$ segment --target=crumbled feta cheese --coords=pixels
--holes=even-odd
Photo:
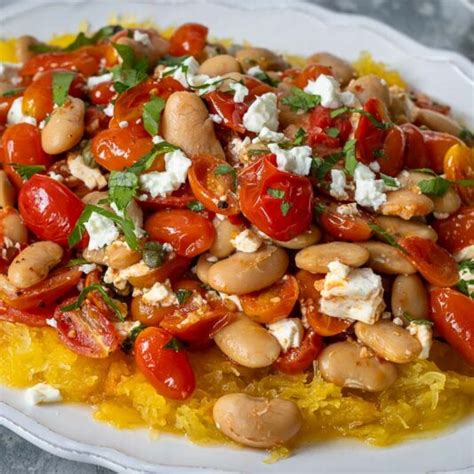
[[[141,259],[141,261],[122,270],[116,269],[111,268],[113,267],[108,267],[104,275],[104,282],[108,284],[113,284],[117,289],[121,290],[125,290],[129,278],[134,277],[140,277],[145,276],[154,271],[154,269],[149,267]]]
[[[404,322],[402,318],[398,317],[395,317],[392,322],[396,325],[400,326],[404,326]]]
[[[301,346],[304,333],[303,325],[300,319],[296,318],[287,318],[289,319],[284,319],[271,324],[267,325],[268,330],[278,341],[284,353],[291,348],[297,348]]]
[[[251,142],[249,137],[245,137],[243,140],[238,137],[234,137],[231,141],[229,145],[229,152],[234,163],[238,163],[240,160],[240,156],[246,148]]]
[[[160,306],[163,307],[167,307],[176,304],[178,302],[175,294],[171,288],[170,282],[171,281],[167,280],[163,283],[157,282],[149,289],[143,290],[142,301],[147,304]]]
[[[161,136],[157,135],[156,135],[152,137],[152,143],[156,145],[164,141],[165,141]]]
[[[436,219],[445,219],[449,217],[449,213],[435,212],[433,214]]]
[[[268,92],[256,98],[243,117],[243,126],[249,131],[258,133],[265,127],[273,131],[278,130],[278,118],[277,97],[275,93]]]
[[[48,384],[43,383],[39,383],[26,390],[25,395],[26,401],[31,405],[37,405],[43,403],[53,403],[62,401],[62,396],[60,391],[54,387]]]
[[[114,113],[114,104],[110,103],[103,109],[103,111],[107,117],[113,117]]]
[[[83,182],[87,188],[91,190],[96,189],[102,189],[107,186],[107,181],[98,168],[92,168],[86,164],[82,155],[75,155],[77,156],[70,155],[67,160],[68,167],[71,175],[77,178]]]
[[[382,179],[376,179],[376,175],[365,165],[361,163],[358,163],[354,171],[355,191],[355,199],[358,204],[365,207],[370,207],[376,210],[386,202],[387,197],[384,191],[385,187]]]
[[[80,271],[85,274],[88,274],[92,272],[97,269],[97,265],[94,263],[85,263],[87,264],[83,264],[78,267],[79,271]]]
[[[212,263],[214,263],[218,261],[218,258],[216,256],[209,254],[206,257],[206,261]]]
[[[266,127],[263,127],[260,132],[258,136],[252,140],[252,143],[263,143],[261,142],[268,143],[272,142],[275,143],[280,143],[286,141],[286,136],[282,133],[273,131]]]
[[[127,125],[129,125],[127,121],[123,120],[125,121],[120,121],[119,124],[118,124],[120,128],[125,128],[129,126]]]
[[[128,205],[125,213],[118,208],[113,201],[110,206],[117,215],[121,217],[126,217],[131,220],[134,225],[134,232],[137,238],[141,238],[145,235],[145,231],[143,229],[143,211],[134,199]],[[122,245],[127,245],[124,241]]]
[[[343,200],[348,199],[348,195],[345,189],[347,186],[346,175],[344,170],[336,169],[331,169],[331,177],[330,190],[329,188],[330,195],[339,200]]]
[[[222,82],[224,78],[220,76],[210,77],[203,74],[199,74],[194,76],[188,77],[190,87],[195,88],[198,95],[203,95],[207,93],[215,91]]]
[[[255,77],[256,76],[263,74],[264,74],[264,72],[261,68],[260,66],[256,65],[247,70],[247,74]]]
[[[320,308],[321,312],[330,316],[361,321],[367,324],[374,324],[379,318],[385,307],[383,299],[383,290],[381,277],[377,275],[369,268],[352,268],[337,261],[328,264],[329,270],[324,280],[324,285],[321,293]]]
[[[468,266],[463,266],[460,270],[459,272],[460,280],[465,281],[467,285],[467,290],[469,295],[470,295],[474,294],[474,272],[472,269],[472,265],[470,269]],[[471,263],[473,263],[472,260]]]
[[[95,212],[93,212],[88,220],[84,225],[89,235],[89,239],[88,250],[96,250],[102,248],[116,240],[120,234],[114,222],[110,219]]]
[[[152,44],[150,38],[148,34],[140,31],[139,30],[135,30],[133,34],[133,39],[138,42],[149,48],[152,48]]]
[[[120,322],[114,322],[113,324],[117,332],[121,339],[126,339],[132,331],[136,328],[140,326],[140,322],[138,321],[122,321]]]
[[[52,318],[50,318],[45,320],[47,325],[51,327],[56,329],[57,327],[57,323],[56,319]]]
[[[62,175],[58,174],[53,171],[50,171],[47,173],[49,177],[55,180],[55,181],[62,182],[64,181],[64,177]]]
[[[141,175],[140,177],[141,189],[150,193],[152,197],[163,196],[180,188],[180,186],[186,182],[188,170],[192,163],[181,150],[175,150],[165,154],[166,171],[160,172],[155,171]]]
[[[87,80],[87,89],[91,89],[100,84],[105,82],[109,82],[113,80],[113,74],[111,73],[107,73],[99,76],[90,76]]]
[[[27,123],[36,126],[37,122],[35,118],[25,114],[24,115],[22,107],[23,101],[23,97],[17,97],[13,102],[8,112],[7,117],[7,123],[10,124]]]
[[[242,103],[247,95],[249,94],[249,89],[245,86],[242,84],[238,82],[231,82],[229,85],[229,89],[230,89],[235,92],[234,93],[234,102],[238,103]]]
[[[194,57],[190,56],[177,66],[172,66],[166,67],[163,71],[162,75],[165,76],[171,75],[174,79],[181,83],[184,87],[188,88],[189,86],[187,78],[193,76],[197,74],[199,69],[199,64]]]
[[[231,295],[226,293],[220,292],[218,292],[218,293],[222,300],[226,300],[230,301],[234,304],[238,311],[243,311],[243,310],[240,299],[237,295]]]
[[[209,114],[209,116],[213,122],[219,124],[223,122],[223,120],[221,116],[217,114]]]
[[[237,251],[248,253],[252,253],[258,250],[262,244],[262,239],[255,233],[249,229],[245,229],[236,236],[231,242],[233,244]]]
[[[353,107],[359,104],[354,94],[350,92],[341,92],[339,83],[334,77],[322,74],[315,80],[310,80],[304,89],[306,93],[317,95],[321,97],[321,105],[324,107],[333,109],[343,106],[341,105]]]
[[[376,161],[369,163],[369,165],[368,165],[371,170],[377,173],[380,172],[380,164]]]
[[[456,261],[459,262],[466,260],[474,259],[474,245],[469,245],[454,253],[453,255]]]
[[[418,357],[420,359],[428,359],[429,355],[432,344],[432,330],[430,326],[426,324],[417,324],[412,322],[406,328],[410,334],[416,337],[420,343],[422,347],[422,351]]]
[[[336,212],[341,215],[352,216],[359,216],[360,214],[356,203],[349,203],[351,204],[347,204],[341,205],[336,208]]]
[[[301,176],[305,176],[309,174],[311,168],[312,158],[311,160],[312,149],[308,146],[298,146],[287,149],[282,149],[277,143],[272,143],[267,145],[272,153],[276,155],[277,167],[281,170],[296,174]]]

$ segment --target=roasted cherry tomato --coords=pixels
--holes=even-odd
[[[117,96],[117,92],[115,90],[113,86],[113,82],[108,81],[106,82],[102,82],[96,85],[89,89],[89,97],[92,104],[99,105],[107,105]]]
[[[91,149],[95,160],[102,166],[110,171],[119,171],[126,167],[129,167],[150,151],[153,145],[151,137],[147,134],[138,132],[136,128],[128,127],[123,128],[113,128],[100,132],[93,138]]]
[[[41,134],[39,129],[31,124],[24,123],[20,123],[8,127],[2,137],[4,169],[11,181],[19,188],[23,185],[23,180],[20,175],[16,172],[12,164],[29,165],[39,165],[49,167],[53,162],[52,157],[44,152],[41,145]]]
[[[447,133],[439,132],[428,130],[421,130],[426,148],[429,163],[428,167],[432,169],[437,173],[444,173],[444,157],[449,149],[456,144],[463,145],[463,142],[458,138]]]
[[[322,74],[332,76],[332,72],[330,67],[325,66],[316,64],[310,64],[303,69],[299,72],[295,73],[292,80],[293,85],[301,89],[305,88],[310,80],[314,81]]]
[[[195,196],[191,192],[189,185],[186,184],[177,190],[173,192],[169,195],[163,197],[159,196],[155,197],[148,196],[146,200],[142,201],[143,200],[138,201],[138,204],[142,207],[146,209],[155,210],[162,210],[166,208],[186,208],[192,202],[196,200]],[[189,172],[188,175],[189,178]]]
[[[308,144],[312,146],[323,146],[330,149],[341,147],[347,140],[352,130],[349,113],[342,114],[335,118],[330,117],[332,110],[321,106],[316,106],[311,112],[309,117],[308,140]]]
[[[14,101],[22,95],[22,92],[19,92],[15,94],[7,97],[0,95],[0,126],[4,126],[7,122],[8,113]]]
[[[301,373],[310,368],[312,364],[316,359],[323,348],[323,344],[321,336],[312,330],[310,329],[305,335],[300,347],[296,348],[291,348],[287,351],[281,354],[272,366],[281,372],[291,375]]]
[[[474,149],[471,149],[464,145],[457,145],[449,148],[444,158],[444,173],[447,179],[455,181],[464,180],[471,180],[471,185],[456,185],[457,190],[466,205],[474,205]]]
[[[274,239],[282,241],[287,241],[307,230],[310,226],[312,218],[312,202],[313,194],[311,182],[308,178],[295,175],[279,170],[276,165],[276,159],[274,155],[266,155],[244,169],[239,175],[240,193],[240,205],[242,212],[246,218],[262,231]]]
[[[458,212],[443,220],[435,220],[432,224],[438,235],[438,242],[442,247],[446,248],[449,252],[454,253],[466,247],[474,244],[474,206],[461,208]]]
[[[405,137],[405,144],[406,142],[405,150],[404,163],[407,168],[411,169],[428,168],[430,165],[426,147],[423,136],[419,128],[412,124],[408,123],[401,125],[401,128]]]
[[[235,193],[236,179],[235,180],[236,172],[229,164],[210,155],[201,155],[193,157],[193,163],[188,173],[188,176],[191,189],[195,197],[204,204],[206,208],[214,212],[226,215],[234,215],[239,213],[239,204]],[[220,170],[227,171],[221,174]],[[224,195],[225,200],[221,199]]]
[[[434,321],[437,332],[472,365],[474,365],[474,300],[453,289],[447,288],[435,288],[430,291],[431,319]]]
[[[0,293],[1,298],[7,305],[19,310],[35,310],[50,305],[66,294],[71,290],[76,287],[80,280],[82,274],[79,270],[72,268],[67,268],[55,271],[46,279],[31,287],[23,290],[20,290],[13,294]]]
[[[285,275],[284,277],[269,287],[262,290],[239,296],[245,314],[254,320],[262,324],[269,324],[285,318],[290,314],[298,298],[299,290],[298,284],[296,278],[290,275]]]
[[[71,297],[58,305],[55,311],[54,316],[56,323],[58,335],[62,342],[73,352],[92,358],[106,358],[119,347],[119,338],[114,326],[101,311],[95,305],[88,301],[84,301],[80,308],[64,312],[62,308],[76,301],[78,297]]]
[[[364,212],[359,210],[357,215],[343,214],[337,211],[337,208],[326,206],[323,211],[319,216],[319,224],[330,234],[336,238],[347,241],[366,241],[372,236],[373,232],[369,225],[370,215]]]
[[[415,236],[410,236],[399,239],[398,243],[405,252],[407,257],[427,281],[433,285],[438,286],[453,286],[459,279],[458,268],[456,262],[448,252],[430,239],[426,239]]]
[[[189,257],[193,257],[202,253],[209,249],[213,242],[215,235],[215,229],[211,222],[202,216],[190,210],[177,209],[173,210],[160,211],[149,217],[145,223],[145,229],[152,239],[165,243],[171,244],[178,255]]]
[[[43,308],[35,308],[28,310],[22,310],[9,306],[0,299],[0,320],[24,324],[29,326],[40,327],[47,326],[46,320],[52,318],[54,311],[54,306]]]
[[[84,203],[71,191],[64,185],[49,177],[36,174],[25,183],[19,194],[18,203],[20,213],[26,225],[39,239],[52,241],[64,246],[68,246],[68,237],[72,231],[84,208]]]
[[[165,316],[174,314],[175,306],[162,306],[144,303],[142,296],[134,296],[130,306],[131,317],[135,320],[147,326],[157,326]]]
[[[346,330],[352,323],[351,321],[325,315],[319,311],[320,292],[314,286],[315,282],[323,279],[324,275],[313,274],[303,270],[299,270],[296,275],[299,286],[300,292],[299,300],[302,314],[306,319],[308,323],[315,332],[322,336],[332,336],[340,333]]]
[[[195,378],[193,370],[189,362],[187,354],[185,350],[179,347],[179,344],[173,336],[163,329],[151,327],[144,330],[138,335],[134,345],[135,353],[135,360],[138,367],[148,380],[160,394],[167,398],[179,400],[183,400],[189,397],[193,392],[195,388]]]
[[[170,45],[169,54],[173,56],[181,56],[188,55],[197,56],[201,54],[206,44],[208,28],[200,24],[194,23],[186,23],[176,29],[170,39]]]
[[[86,136],[93,137],[101,131],[107,129],[109,125],[110,118],[104,113],[104,111],[97,107],[91,106],[86,109],[84,120],[85,132]]]

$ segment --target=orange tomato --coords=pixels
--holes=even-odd
[[[245,314],[254,320],[262,324],[269,324],[285,318],[290,314],[298,298],[299,292],[298,282],[294,276],[286,275],[268,288],[240,296],[240,300]]]
[[[438,235],[438,243],[452,253],[470,245],[474,245],[474,206],[461,208],[458,212],[443,220],[435,220],[432,224]]]
[[[295,74],[292,81],[294,86],[299,88],[304,89],[310,80],[314,81],[322,74],[331,76],[332,74],[331,68],[323,65],[312,64],[307,66],[301,71]]]
[[[173,56],[182,56],[187,55],[198,56],[203,50],[206,44],[208,28],[198,23],[186,23],[177,28],[170,39],[170,45],[169,54]]]
[[[373,232],[369,225],[370,216],[363,211],[359,211],[359,215],[345,215],[338,213],[336,208],[326,207],[319,217],[319,222],[326,231],[334,237],[340,239],[348,241],[366,241],[372,236]]]
[[[474,180],[474,149],[471,149],[464,145],[457,144],[449,148],[444,158],[444,173],[447,179],[455,181],[460,180]],[[474,184],[468,186],[456,185],[457,190],[465,204],[470,205],[474,205]]]
[[[444,173],[444,157],[449,149],[456,144],[463,145],[463,142],[458,138],[447,133],[428,130],[420,130],[423,136],[429,163],[428,167],[432,169],[437,173]]]

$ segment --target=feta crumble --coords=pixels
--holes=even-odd
[[[258,250],[262,244],[262,239],[255,233],[249,229],[245,229],[236,236],[231,242],[233,244],[237,251],[248,253],[252,253]]]
[[[133,40],[134,40],[149,48],[152,48],[152,44],[150,38],[148,34],[140,31],[139,30],[135,30],[133,34]]]
[[[110,103],[103,109],[103,111],[107,117],[113,117],[114,113],[114,104]]]
[[[107,181],[98,168],[92,168],[86,164],[82,155],[75,155],[77,156],[70,155],[67,160],[68,167],[71,175],[75,177],[84,183],[87,188],[91,190],[96,189],[104,189],[107,185]]]
[[[243,126],[249,131],[258,133],[265,127],[273,131],[278,130],[278,118],[277,97],[275,93],[268,92],[256,98],[243,117]]]
[[[453,255],[456,261],[459,262],[466,260],[474,259],[474,245],[469,245],[454,253]]]
[[[209,114],[209,116],[213,122],[219,124],[223,122],[223,120],[221,116],[217,114]]]
[[[276,155],[277,165],[278,169],[302,176],[307,176],[310,172],[312,160],[311,158],[312,150],[310,146],[298,146],[288,149],[282,149],[277,143],[269,143],[268,147],[272,153]]]
[[[346,177],[344,170],[336,169],[331,169],[331,180],[330,187],[329,191],[331,196],[339,200],[345,200],[349,197],[346,191],[347,184]]]
[[[107,73],[99,76],[90,76],[87,80],[87,89],[91,89],[102,83],[109,82],[113,81],[113,74],[111,73]]]
[[[96,250],[102,248],[118,239],[120,234],[114,222],[110,219],[95,212],[93,212],[88,220],[84,225],[90,237],[88,247],[89,250]]]
[[[234,93],[234,102],[238,103],[242,103],[247,95],[249,94],[249,89],[245,86],[242,84],[238,82],[231,82],[229,85],[229,89],[231,89]]]
[[[356,203],[349,203],[351,204],[347,204],[341,205],[336,208],[336,212],[341,215],[350,216],[359,216],[360,214]]]
[[[33,405],[37,405],[43,403],[53,403],[62,401],[62,396],[60,391],[54,387],[48,384],[44,383],[39,383],[26,390],[25,394],[25,398],[28,404]]]
[[[278,341],[284,353],[291,348],[297,348],[301,346],[304,333],[303,325],[300,319],[296,318],[287,318],[289,319],[284,319],[271,324],[267,325],[268,330]]]
[[[321,105],[324,107],[334,109],[343,106],[354,107],[359,104],[356,96],[350,92],[341,92],[339,83],[334,77],[322,74],[315,80],[310,80],[304,89],[305,92],[311,94],[321,96]]]
[[[37,122],[35,118],[30,116],[23,113],[22,104],[23,106],[23,97],[17,97],[13,102],[8,112],[7,117],[7,123],[10,124],[27,123],[36,126]]]
[[[85,274],[88,274],[92,272],[97,269],[97,265],[94,263],[85,263],[87,264],[83,264],[78,267],[79,271],[80,271]]]
[[[432,344],[432,330],[430,326],[426,324],[417,324],[412,322],[406,328],[409,333],[417,338],[420,343],[422,347],[422,350],[418,357],[420,359],[428,359],[429,355]]]
[[[126,339],[134,329],[140,326],[140,322],[138,321],[124,321],[120,322],[114,322],[113,324],[118,334],[121,339]]]
[[[255,77],[256,76],[263,74],[264,74],[264,72],[261,68],[260,66],[256,65],[247,70],[247,74]]]
[[[467,290],[469,295],[472,295],[474,292],[474,273],[472,269],[466,266],[462,268],[461,268],[459,272],[460,281],[461,280],[465,281],[467,285]]]
[[[175,294],[171,288],[170,282],[171,281],[167,280],[163,283],[157,282],[149,289],[143,290],[142,301],[147,304],[160,306],[163,307],[167,307],[176,304],[178,302]]]
[[[259,133],[259,135],[253,139],[252,138],[252,143],[263,143],[261,142],[268,143],[272,142],[275,143],[281,143],[286,141],[286,136],[282,133],[273,131],[266,127],[263,127]]]
[[[50,171],[46,174],[51,178],[55,180],[55,181],[62,182],[64,181],[64,177],[63,176],[59,174],[54,172],[55,171]]]
[[[383,180],[377,179],[373,171],[368,167],[362,163],[358,163],[354,171],[355,191],[355,199],[358,204],[365,207],[370,207],[377,211],[386,201],[387,197],[385,193],[384,194],[385,186]]]
[[[238,295],[231,295],[226,293],[220,292],[218,292],[218,293],[220,297],[223,301],[229,301],[233,303],[237,309],[239,311],[243,311],[243,310],[240,299],[239,299]]]

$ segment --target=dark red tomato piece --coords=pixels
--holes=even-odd
[[[101,131],[108,128],[110,119],[101,109],[97,107],[91,106],[86,109],[85,116],[84,120],[85,132],[88,137],[93,137]]]
[[[245,133],[245,129],[243,125],[243,117],[248,109],[248,105],[244,103],[239,103],[235,102],[232,95],[219,91],[214,91],[206,94],[204,97],[208,105],[210,112],[217,115],[222,118],[222,125],[238,133]]]
[[[47,326],[46,320],[53,317],[54,307],[40,308],[36,308],[28,310],[22,310],[9,306],[0,299],[0,320],[24,324],[29,326],[38,327],[42,327]]]
[[[139,369],[159,393],[167,398],[178,400],[183,400],[191,396],[195,388],[195,378],[194,373],[185,350],[179,347],[179,345],[172,335],[163,329],[151,327],[142,331],[138,336],[134,344],[135,354],[135,361]]]
[[[8,127],[2,137],[4,169],[11,181],[19,188],[23,185],[23,180],[11,164],[32,165],[41,165],[47,168],[53,163],[52,157],[44,152],[41,145],[41,134],[39,129],[35,126],[25,123],[20,123]]]
[[[437,332],[457,351],[472,365],[474,365],[474,300],[455,290],[448,288],[435,288],[430,291],[431,317],[434,322]]]
[[[349,113],[345,113],[335,118],[330,117],[332,110],[321,106],[316,106],[311,112],[309,118],[308,140],[308,144],[312,146],[318,145],[322,145],[328,148],[340,148],[347,140],[352,130]]]
[[[428,130],[420,130],[423,136],[429,163],[428,167],[432,169],[437,173],[444,173],[444,159],[447,152],[450,148],[456,144],[463,145],[463,142],[458,138],[447,133],[439,132]]]
[[[117,96],[117,92],[115,90],[111,81],[109,81],[100,83],[89,89],[89,97],[92,104],[99,105],[107,105]]]
[[[281,354],[275,362],[273,367],[281,372],[291,375],[301,373],[310,368],[312,364],[316,359],[322,350],[323,346],[322,337],[311,329],[305,333],[305,335],[300,347],[296,348],[291,348],[287,351]]]
[[[438,244],[445,248],[450,252],[454,253],[466,247],[474,244],[474,206],[461,208],[458,212],[443,220],[435,220],[432,225],[438,235]]]
[[[360,210],[358,215],[347,215],[337,212],[337,210],[327,206],[324,211],[319,216],[319,221],[322,227],[330,234],[334,237],[341,240],[357,242],[358,241],[366,241],[372,236],[373,232],[369,225],[370,215]]]
[[[7,122],[7,119],[8,113],[12,105],[16,98],[20,97],[22,93],[20,92],[16,94],[11,96],[5,97],[1,95],[0,96],[0,126],[4,127]]]
[[[380,166],[380,172],[389,176],[397,176],[404,167],[404,155],[406,143],[405,136],[403,132],[399,126],[393,125],[386,133],[384,139],[382,151],[382,156],[376,160]]]
[[[149,217],[145,223],[145,229],[152,239],[156,240],[163,243],[170,243],[178,254],[187,257],[193,257],[202,253],[209,249],[213,242],[215,235],[215,231],[214,227],[210,221],[199,214],[189,210],[179,209],[162,211],[158,212]]]
[[[81,355],[92,358],[106,358],[119,347],[119,338],[114,326],[101,311],[93,304],[86,300],[79,309],[64,311],[62,308],[76,301],[78,297],[72,297],[57,306],[54,315],[57,327],[57,332],[61,341],[72,351]]]
[[[18,203],[20,213],[26,225],[39,239],[52,241],[64,246],[68,246],[68,237],[72,231],[84,208],[84,203],[71,191],[64,185],[47,176],[36,174],[25,183],[19,194]]]
[[[206,44],[208,28],[203,25],[196,23],[186,23],[176,29],[170,39],[170,46],[169,53],[173,56],[181,56],[188,55],[197,56],[201,54]]]
[[[427,168],[431,165],[428,156],[427,151],[423,135],[419,129],[419,128],[412,124],[407,123],[400,126],[405,137],[405,153],[404,162],[406,167],[410,169]]]
[[[314,81],[322,74],[331,76],[332,74],[331,68],[321,65],[316,64],[312,64],[307,66],[301,71],[295,74],[292,81],[294,86],[304,89],[310,80]]]
[[[307,230],[310,226],[312,218],[312,204],[313,192],[311,183],[308,178],[281,171],[276,167],[276,159],[274,155],[266,155],[247,167],[239,174],[240,194],[240,207],[242,212],[247,219],[262,231],[274,239],[284,241],[289,240]]]
[[[129,167],[150,151],[153,145],[151,137],[147,134],[138,134],[137,129],[129,127],[122,128],[113,128],[99,132],[92,140],[92,152],[95,160],[102,166],[110,171],[119,171],[126,167]]]
[[[459,279],[458,267],[452,256],[444,249],[430,239],[426,239],[415,236],[400,238],[398,242],[405,252],[407,257],[427,281],[433,285],[438,286],[452,286],[456,284]]]

